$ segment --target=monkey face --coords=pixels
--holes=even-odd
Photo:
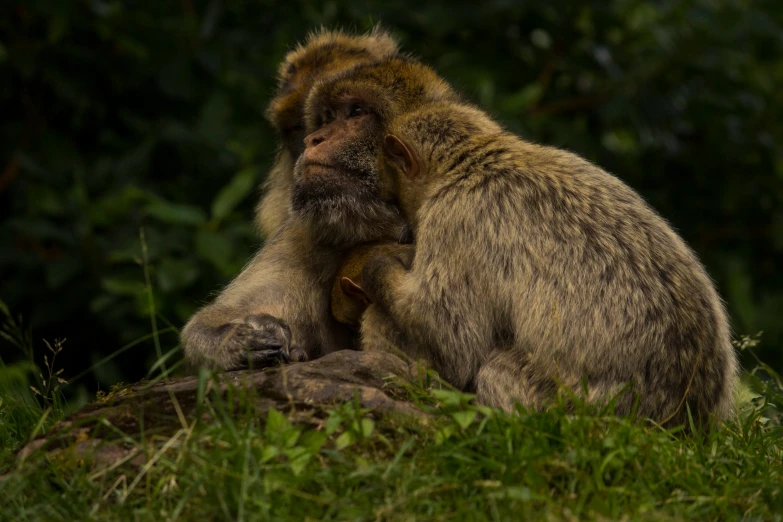
[[[378,137],[380,132],[380,125],[377,117],[361,98],[349,98],[322,109],[317,130],[306,136],[304,142],[306,147],[299,162],[295,176],[295,183],[301,190],[294,197],[294,207],[299,208],[308,201],[323,198],[331,199],[340,195],[371,197],[375,191],[377,176]]]
[[[296,214],[307,220],[318,237],[328,242],[351,245],[383,238],[398,238],[404,225],[398,208],[391,176],[380,176],[388,164],[383,159],[384,132],[390,121],[430,100],[457,98],[455,93],[433,70],[411,59],[396,57],[367,64],[361,64],[316,82],[309,93],[305,108],[305,122],[309,134],[304,140],[305,150],[295,165],[291,207]]]
[[[292,195],[292,208],[296,214],[309,219],[316,232],[332,241],[356,243],[377,239],[402,226],[398,211],[394,205],[384,200],[380,191],[378,167],[383,127],[369,100],[358,96],[347,96],[320,107],[315,130],[304,138],[305,149],[295,165]]]

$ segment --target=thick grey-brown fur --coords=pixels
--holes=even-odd
[[[697,423],[712,415],[725,418],[732,409],[732,392],[738,366],[725,310],[713,283],[692,250],[642,198],[619,179],[573,153],[528,142],[502,129],[482,111],[464,104],[443,101],[418,108],[393,121],[388,130],[407,144],[420,168],[411,180],[398,168],[387,169],[399,191],[399,201],[416,237],[416,251],[410,270],[397,258],[379,255],[368,262],[363,273],[363,287],[373,301],[362,322],[363,348],[381,349],[390,344],[410,354],[427,358],[446,380],[461,389],[475,389],[480,402],[509,409],[514,400],[538,408],[550,401],[557,386],[565,386],[579,393],[586,382],[588,400],[607,400],[629,385],[631,392],[616,396],[618,413],[629,413],[638,399],[638,414],[668,425],[686,422],[688,407]]]

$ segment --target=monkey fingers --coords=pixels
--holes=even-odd
[[[290,329],[285,322],[273,316],[266,314],[255,314],[246,317],[243,323],[232,324],[224,339],[224,350],[234,353],[234,363],[231,367],[232,370],[250,368],[257,369],[275,365],[281,362],[286,363],[290,362],[290,345],[291,336]]]

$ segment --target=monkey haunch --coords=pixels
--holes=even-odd
[[[386,199],[397,199],[416,236],[416,252],[410,270],[395,257],[375,256],[363,270],[363,286],[373,302],[362,321],[362,345],[366,350],[396,345],[406,352],[427,358],[445,379],[461,389],[474,388],[481,402],[509,409],[513,399],[538,408],[549,400],[556,386],[565,385],[579,391],[585,378],[589,400],[608,399],[630,383],[639,395],[639,413],[669,425],[687,419],[686,402],[699,422],[712,413],[724,417],[729,411],[737,365],[725,314],[712,282],[694,254],[672,230],[635,192],[616,178],[572,153],[528,143],[506,132],[481,111],[458,103],[446,102],[400,108],[398,92],[383,82],[367,83],[375,66],[361,66],[315,86],[307,102],[309,134],[304,159],[342,147],[331,115],[357,111],[383,129],[368,130],[380,150],[381,134],[389,131],[378,171]],[[632,411],[634,392],[618,396],[618,412]],[[377,73],[380,79],[389,68],[384,64]]]

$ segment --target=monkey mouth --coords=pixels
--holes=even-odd
[[[332,182],[339,180],[346,182],[352,182],[348,180],[362,179],[366,177],[366,173],[359,170],[354,169],[341,165],[337,165],[315,162],[308,162],[303,165],[303,177],[307,180],[322,180],[325,178],[332,180]],[[324,181],[317,181],[322,183]]]
[[[341,170],[335,166],[323,163],[315,162],[306,162],[303,167],[304,173],[306,177],[317,176],[320,174],[332,174]]]

